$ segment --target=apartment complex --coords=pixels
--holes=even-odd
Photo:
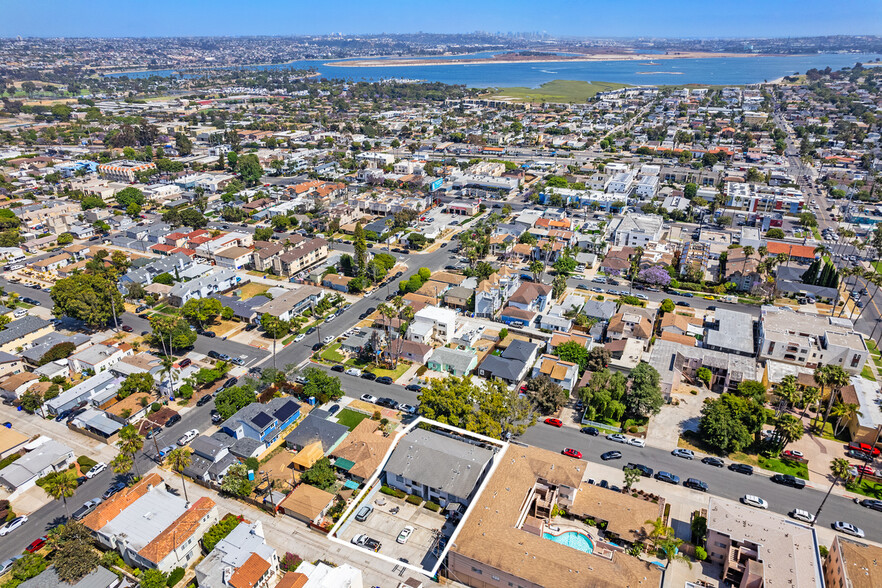
[[[824,564],[824,580],[828,588],[875,588],[882,585],[882,548],[838,535],[833,540]]]
[[[104,177],[108,179],[132,183],[136,181],[137,177],[136,174],[150,170],[156,169],[156,164],[152,162],[142,162],[126,160],[120,160],[105,164],[98,165],[98,172]]]

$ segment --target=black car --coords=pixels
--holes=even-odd
[[[674,485],[678,485],[680,480],[678,476],[664,471],[660,471],[655,474],[654,479]]]
[[[771,477],[771,481],[779,484],[792,487],[797,489],[801,489],[805,487],[805,481],[799,478],[797,478],[791,475],[776,474]]]
[[[683,482],[683,486],[696,490],[704,492],[708,492],[708,487],[706,483],[700,480],[693,478],[689,478]]]
[[[373,373],[368,371],[364,371],[361,376],[362,379],[365,379],[371,381],[376,380],[377,378],[376,374]]]
[[[106,500],[125,488],[126,488],[126,484],[122,482],[116,482],[107,489],[102,496],[103,499]]]
[[[344,372],[345,368],[342,364],[338,364],[333,366],[332,365],[331,371],[338,372]]]
[[[882,500],[869,499],[865,499],[859,500],[855,497],[854,502],[864,507],[874,510],[878,511],[882,511]]]
[[[220,359],[221,356],[219,352],[212,350],[210,350],[207,354],[208,357],[214,359]]]
[[[713,457],[706,457],[701,460],[702,463],[716,467],[720,468],[724,467],[725,463],[721,459]]]
[[[145,437],[147,439],[151,439],[156,436],[156,435],[162,431],[161,427],[155,427],[148,432]]]
[[[622,453],[618,451],[609,451],[600,455],[601,459],[605,461],[610,460],[619,459],[622,457]]]
[[[410,384],[405,387],[406,390],[416,392],[418,393],[422,391],[422,387],[418,385],[414,384]]]
[[[135,311],[137,313],[141,313],[148,309],[149,307],[145,305],[140,305],[142,306],[138,306]]]
[[[203,330],[202,331],[198,331],[198,334],[204,336],[208,338],[214,338],[218,335],[215,333],[211,331]]]
[[[754,471],[752,466],[746,464],[736,463],[728,465],[728,469],[731,471],[748,475],[753,475]]]
[[[641,464],[633,463],[629,463],[624,466],[623,469],[636,469],[640,471],[643,477],[651,477],[653,474],[653,469]]]
[[[676,304],[676,306],[686,307],[690,307],[691,306],[688,302],[682,301],[678,301],[674,304]]]
[[[869,462],[873,461],[873,456],[865,452],[860,451],[852,449],[845,452],[848,457],[860,460],[865,462]]]
[[[212,400],[212,395],[210,394],[205,394],[198,400],[196,405],[199,407],[203,406]]]
[[[389,385],[393,384],[393,381],[391,377],[385,376],[381,376],[383,377],[378,377],[376,380],[377,383],[380,383],[385,385]]]
[[[316,327],[311,327],[306,331],[306,335],[309,335],[315,332],[316,331]]]
[[[321,350],[324,346],[325,345],[321,342],[318,342],[312,346],[312,351],[317,351]]]
[[[71,414],[71,410],[66,410],[59,413],[55,419],[56,422],[61,422],[61,421],[66,419]]]
[[[253,323],[249,323],[249,324],[245,326],[244,330],[247,331],[251,331],[257,328],[257,325]]]
[[[338,404],[333,404],[327,411],[329,415],[333,415],[338,411],[340,410],[340,405]]]
[[[181,416],[178,414],[176,414],[171,416],[165,424],[166,428],[170,427],[177,423],[181,421]]]
[[[590,435],[591,436],[598,436],[599,434],[599,430],[594,427],[585,427],[581,429],[581,433]]]
[[[399,403],[396,401],[390,398],[383,397],[378,399],[376,403],[381,406],[389,408],[394,409],[398,408]]]
[[[235,377],[231,377],[221,386],[220,390],[224,390],[233,386],[237,384],[238,380],[239,379]]]

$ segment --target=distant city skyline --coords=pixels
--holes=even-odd
[[[391,0],[334,0],[322,3],[307,3],[288,0],[194,0],[180,1],[158,0],[148,3],[99,0],[84,2],[33,0],[25,2],[11,2],[4,6],[0,37],[116,37],[298,35],[341,33],[347,35],[389,33],[543,32],[555,36],[612,37],[644,36],[702,38],[775,37],[878,34],[882,31],[882,3],[878,0],[854,0],[836,5],[820,0],[746,0],[723,4],[692,0],[665,3],[654,0],[621,0],[615,3],[592,0],[545,0],[541,2],[518,0],[453,0],[433,5]]]

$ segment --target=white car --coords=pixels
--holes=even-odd
[[[757,496],[753,495],[746,495],[741,498],[741,502],[748,506],[752,506],[756,508],[764,509],[768,509],[768,503],[763,499]]]
[[[186,445],[195,439],[199,435],[199,431],[197,429],[193,429],[186,432],[177,442],[178,445],[182,447]]]
[[[407,404],[400,404],[398,408],[398,410],[404,413],[409,414],[416,414],[417,410],[418,409],[414,406]]]
[[[294,342],[298,342],[304,339],[305,338],[305,334],[301,333],[294,338]]]
[[[795,509],[788,514],[794,519],[809,523],[812,523],[816,517],[814,515],[804,510],[800,509]]]
[[[331,314],[325,321],[325,323],[329,323],[333,321],[336,317],[336,315],[335,314]]]
[[[324,344],[329,344],[334,341],[335,337],[333,336],[328,336],[323,339]]]
[[[832,526],[835,530],[855,537],[863,538],[865,534],[863,530],[850,523],[842,521],[837,521],[832,524]]]
[[[28,516],[21,516],[15,518],[4,525],[0,530],[0,536],[4,536],[10,533],[26,523],[28,520]]]
[[[411,534],[414,532],[414,527],[408,525],[403,528],[396,539],[397,543],[403,544],[406,543]]]
[[[686,459],[690,460],[694,460],[694,452],[688,449],[679,448],[672,451],[672,455]]]
[[[608,434],[605,439],[620,443],[628,443],[628,440],[626,436],[621,434]]]
[[[628,438],[627,443],[632,446],[639,447],[645,447],[646,443],[644,439],[640,438]]]
[[[91,479],[102,472],[107,468],[107,464],[103,462],[99,462],[93,466],[86,474],[87,479]]]
[[[362,401],[374,404],[376,403],[378,399],[374,396],[369,394],[362,394],[360,398]]]
[[[362,374],[362,370],[355,368],[349,368],[345,370],[346,374],[351,376],[360,377]]]

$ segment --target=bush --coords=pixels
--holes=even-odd
[[[632,434],[634,434],[638,433],[638,427],[636,426],[632,426],[628,428],[628,432]]]
[[[407,495],[406,493],[400,490],[389,487],[390,486],[382,485],[380,491],[382,493],[388,495],[393,496],[400,499],[404,499]]]
[[[406,498],[406,502],[410,504],[417,505],[418,505],[422,504],[423,500],[422,498],[416,495],[410,495]]]
[[[157,402],[154,402],[151,406],[151,413],[154,413],[160,410],[161,406],[161,404]]]
[[[301,558],[295,554],[287,552],[280,562],[280,566],[281,570],[287,572],[291,571],[292,572],[296,570],[302,562]]]
[[[440,505],[431,501],[427,501],[424,505],[424,507],[434,512],[439,512],[441,508]]]
[[[202,546],[208,554],[213,550],[217,543],[223,539],[236,528],[242,519],[232,515],[228,515],[207,530],[202,539]]]
[[[21,454],[15,453],[8,456],[2,460],[0,460],[0,469],[2,469],[9,465],[21,457]]]
[[[77,463],[80,467],[80,471],[84,474],[97,464],[97,462],[86,456],[79,456],[77,459]]]
[[[700,546],[696,546],[695,549],[695,558],[700,561],[704,561],[707,557],[707,553],[705,549],[704,548]]]
[[[176,567],[170,574],[167,581],[166,585],[170,588],[174,586],[183,578],[185,574],[185,570],[180,567]]]

